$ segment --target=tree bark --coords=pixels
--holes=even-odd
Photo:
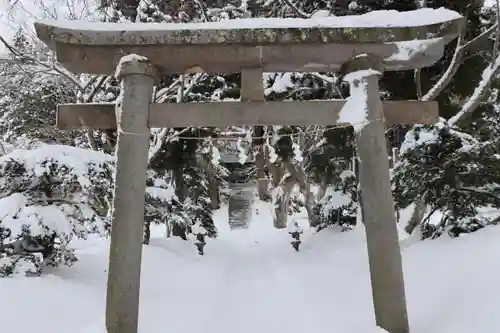
[[[270,181],[267,177],[265,170],[267,163],[267,159],[266,148],[263,142],[258,147],[258,152],[256,156],[255,162],[257,169],[257,183],[258,195],[260,200],[265,201],[269,200],[269,194],[268,190]]]
[[[209,165],[208,175],[207,173],[208,183],[208,189],[209,195],[211,202],[211,206],[212,210],[216,210],[220,208],[220,199],[219,186],[218,182],[215,177],[214,177],[212,168]]]
[[[291,175],[295,180],[304,196],[305,202],[305,208],[308,216],[309,224],[313,223],[314,216],[313,212],[314,198],[312,191],[311,193],[310,185],[308,181],[308,178],[303,168],[297,165],[295,165],[289,161],[283,161],[285,168]]]
[[[291,194],[296,182],[293,177],[289,177],[283,181],[279,188],[280,192],[276,197],[274,201],[275,209],[275,214],[273,224],[275,228],[279,229],[283,229],[287,227],[288,212]]]
[[[422,200],[418,200],[415,204],[414,209],[413,211],[410,219],[405,227],[405,231],[409,234],[413,234],[411,233],[419,226],[422,221],[427,210],[427,206],[425,204]]]

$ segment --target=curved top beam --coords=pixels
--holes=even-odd
[[[218,44],[260,45],[273,44],[317,44],[346,43],[383,43],[456,36],[464,22],[462,16],[456,12],[442,8],[436,9],[425,8],[406,12],[390,11],[374,11],[363,15],[349,16],[314,17],[309,19],[279,18],[264,18],[238,19],[204,23],[108,23],[77,21],[39,21],[35,23],[35,28],[40,39],[48,44],[59,43],[86,45],[118,45],[137,46],[141,45]]]
[[[294,71],[319,72],[332,72],[340,70],[341,66],[355,55],[369,53],[383,60],[386,70],[405,70],[430,66],[442,57],[444,45],[456,37],[465,23],[464,18],[457,13],[443,8],[437,9],[426,8],[408,12],[386,11],[376,11],[357,16],[325,17],[306,19],[287,19],[265,18],[225,20],[220,22],[179,24],[155,23],[129,23],[125,24],[76,21],[40,21],[35,23],[35,28],[40,39],[56,52],[58,61],[71,72],[98,74],[112,74],[123,55],[138,54],[147,58],[166,74],[194,71],[217,72],[239,72],[244,68],[260,68],[268,72],[290,72]]]

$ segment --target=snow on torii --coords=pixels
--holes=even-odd
[[[437,106],[434,102],[404,101],[381,103],[377,79],[384,71],[420,68],[431,65],[442,57],[444,46],[458,35],[465,22],[458,13],[440,8],[405,12],[375,11],[361,16],[317,17],[306,19],[244,19],[192,24],[122,24],[73,21],[42,21],[35,23],[38,36],[57,53],[58,61],[72,72],[112,75],[116,70],[122,81],[122,100],[116,105],[61,105],[58,111],[58,126],[69,129],[85,125],[90,128],[118,128],[117,165],[108,285],[106,324],[109,333],[137,333],[140,277],[142,228],[145,180],[149,127],[161,127],[247,125],[294,125],[351,123],[356,128],[356,144],[361,164],[360,169],[363,215],[366,228],[373,298],[377,324],[391,333],[405,333],[409,332],[402,268],[389,175],[384,126],[392,111],[393,121],[404,123],[431,123],[437,120]],[[183,73],[194,71],[217,72],[241,72],[244,81],[263,71],[340,71],[344,73],[351,86],[351,98],[347,101],[263,102],[263,90],[256,90],[242,103],[216,103],[154,104],[151,99],[155,79],[162,74]],[[262,87],[262,80],[257,80],[246,87]]]
[[[146,57],[166,73],[184,72],[189,69],[201,69],[206,72],[239,72],[242,67],[259,67],[266,71],[337,71],[353,54],[372,53],[384,60],[385,70],[398,70],[429,66],[441,57],[443,47],[449,40],[454,38],[463,22],[459,14],[443,8],[439,9],[424,8],[416,11],[405,12],[389,11],[376,11],[358,16],[324,17],[305,19],[287,19],[267,18],[239,19],[205,23],[108,23],[73,21],[38,21],[35,25],[39,38],[58,51],[58,60],[70,71],[98,74],[113,74],[120,57],[126,54],[136,53]]]

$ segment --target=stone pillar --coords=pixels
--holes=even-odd
[[[261,125],[262,126],[254,126],[254,133],[261,137],[253,140],[253,145],[257,146],[257,153],[255,157],[255,164],[257,168],[257,187],[259,198],[262,200],[269,200],[268,189],[270,181],[265,172],[268,158],[265,143],[263,138],[266,127]],[[265,101],[265,95],[263,81],[263,72],[262,68],[244,68],[241,73],[241,102],[252,101]]]
[[[116,153],[116,168],[109,263],[106,306],[106,327],[108,333],[138,333],[138,318],[141,260],[143,236],[146,172],[148,161],[149,139],[148,116],[148,109],[152,99],[153,88],[156,74],[154,68],[147,59],[136,55],[124,56],[117,68],[116,74],[121,80],[122,98],[116,109],[118,135]]]
[[[366,230],[371,282],[375,314],[377,325],[392,333],[409,333],[409,328],[401,256],[390,181],[389,164],[385,134],[385,127],[377,73],[372,71],[363,73],[350,82],[351,92],[361,85],[365,91],[365,99],[366,119],[369,123],[356,131],[355,141],[359,158],[359,173],[362,198],[362,213]],[[350,73],[362,70],[371,69],[383,73],[383,65],[380,60],[368,55],[355,57],[346,67],[346,72]]]

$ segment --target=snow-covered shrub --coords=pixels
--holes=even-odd
[[[288,208],[288,215],[292,216],[291,215],[299,213],[301,209],[305,207],[305,202],[304,195],[299,191],[294,191],[290,196],[290,202]]]
[[[334,184],[327,187],[324,197],[313,207],[314,219],[312,225],[316,227],[320,230],[329,226],[338,225],[344,230],[348,230],[355,225],[356,221],[358,202],[357,181],[355,175],[349,171],[344,171],[339,176],[337,180]]]
[[[39,275],[46,266],[70,265],[77,260],[69,243],[74,238],[86,238],[89,234],[103,232],[106,227],[110,200],[112,195],[113,167],[113,157],[101,153],[73,147],[57,145],[44,145],[34,150],[17,150],[0,158],[0,276],[9,276],[15,274]]]
[[[498,222],[495,218],[482,216],[477,211],[482,208],[500,208],[500,171],[498,167],[500,160],[500,147],[493,141],[479,141],[470,135],[458,131],[448,127],[445,123],[441,122],[434,126],[417,126],[412,131],[408,132],[401,150],[401,160],[395,167],[392,181],[395,202],[398,209],[403,209],[420,200],[430,209],[421,226],[423,238],[436,237],[447,231],[452,236],[474,231],[492,223]],[[435,223],[431,217],[435,213],[442,213],[441,218]]]
[[[146,197],[145,218],[146,222],[145,231],[145,243],[148,243],[149,237],[149,229],[150,223],[165,224],[167,231],[167,235],[178,236],[187,240],[187,235],[192,233],[192,227],[197,224],[206,229],[208,237],[215,237],[217,233],[212,217],[212,211],[211,202],[208,192],[208,181],[202,169],[196,166],[186,165],[182,170],[182,178],[185,188],[188,189],[184,200],[180,200],[176,194],[170,176],[157,174],[153,171],[148,176],[146,191]]]

